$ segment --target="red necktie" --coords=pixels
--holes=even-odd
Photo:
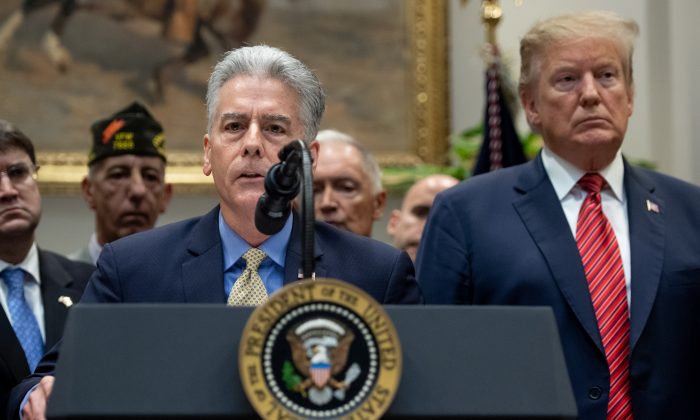
[[[610,373],[610,391],[608,405],[608,419],[632,419],[629,374],[629,323],[627,297],[623,266],[619,248],[612,228],[602,210],[600,192],[606,181],[599,175],[589,173],[582,177],[577,184],[588,193],[582,205],[577,222],[576,237],[577,245],[581,256]]]

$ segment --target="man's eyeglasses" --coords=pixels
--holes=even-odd
[[[36,180],[39,166],[35,165],[29,165],[25,163],[19,163],[12,165],[8,166],[5,170],[0,171],[0,181],[3,175],[5,175],[13,185],[22,185],[27,183],[31,180]]]

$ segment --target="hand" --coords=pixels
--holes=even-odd
[[[22,411],[23,420],[46,420],[46,407],[47,401],[52,391],[54,380],[54,376],[47,376],[42,378],[40,382],[34,390],[29,395],[27,402]]]

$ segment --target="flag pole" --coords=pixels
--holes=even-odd
[[[502,17],[503,11],[498,0],[482,0],[481,5],[482,20],[486,29],[486,43],[484,47],[484,53],[486,64],[486,97],[483,138],[481,148],[473,169],[472,174],[475,175],[496,170],[525,162],[526,158],[516,131],[511,113],[504,97],[500,73],[500,53],[496,41],[496,27]]]

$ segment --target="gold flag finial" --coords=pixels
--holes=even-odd
[[[488,43],[495,45],[496,41],[495,29],[501,18],[503,12],[502,8],[497,0],[482,0],[481,8],[482,14],[482,20],[486,27],[486,39]]]

